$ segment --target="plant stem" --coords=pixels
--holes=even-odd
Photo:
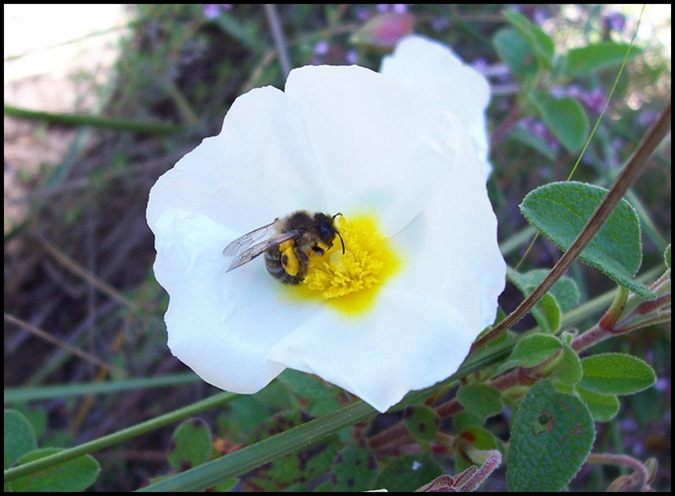
[[[639,176],[646,168],[648,164],[648,159],[670,130],[671,112],[672,104],[670,103],[655,124],[649,131],[603,201],[589,220],[575,240],[536,289],[509,315],[482,338],[474,343],[472,347],[473,351],[483,346],[520,320],[546,293],[566,271],[599,230],[630,187],[634,184]]]

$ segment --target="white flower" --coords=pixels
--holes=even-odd
[[[497,246],[496,221],[487,196],[484,172],[462,123],[432,96],[415,92],[394,79],[361,67],[308,66],[291,71],[284,92],[270,86],[253,90],[234,101],[219,135],[205,140],[159,179],[151,191],[146,218],[156,237],[155,276],[171,297],[165,318],[172,352],[206,381],[225,390],[241,393],[256,393],[287,367],[314,374],[349,391],[383,412],[412,390],[428,387],[456,372],[475,338],[495,318],[498,296],[504,288],[505,264]],[[241,235],[300,209],[329,214],[343,213],[336,220],[347,250],[343,256],[339,240],[327,255],[315,273],[357,278],[350,264],[359,265],[359,249],[371,250],[370,265],[385,268],[368,279],[371,289],[325,300],[322,293],[286,285],[269,276],[262,256],[228,273],[231,259],[222,255],[223,248]],[[353,232],[370,226],[380,232],[359,240]],[[457,94],[459,102],[474,102]]]
[[[383,58],[380,70],[382,74],[399,81],[414,92],[427,92],[436,97],[445,110],[453,113],[461,120],[473,142],[478,157],[485,169],[486,177],[490,174],[492,167],[489,161],[489,147],[485,114],[490,98],[490,88],[487,79],[473,68],[467,65],[447,46],[439,42],[417,35],[409,35],[399,41],[392,55]]]

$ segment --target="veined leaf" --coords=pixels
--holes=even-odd
[[[573,152],[580,150],[589,134],[590,124],[582,105],[575,99],[571,97],[565,97],[557,99],[546,95],[531,96],[532,100],[541,115],[542,118],[550,130],[560,142],[568,151]]]
[[[567,52],[567,71],[570,76],[580,76],[589,74],[606,68],[617,67],[622,63],[630,47],[628,43],[617,43],[609,41],[605,41],[571,49]],[[629,56],[632,57],[640,53],[641,49],[637,46],[633,46]]]
[[[630,355],[615,353],[596,355],[582,359],[582,365],[584,374],[581,383],[586,389],[599,393],[624,395],[636,393],[652,386],[656,380],[656,375],[650,366],[639,358]]]
[[[513,420],[511,441],[507,456],[507,480],[510,491],[561,491],[577,473],[591,449],[595,436],[594,424],[587,407],[575,396],[557,392],[550,381],[540,381],[530,391],[521,403]]]
[[[567,250],[608,193],[604,188],[578,182],[558,182],[542,186],[529,193],[520,205],[521,211],[528,221],[563,250]],[[598,269],[619,284],[647,299],[655,297],[650,290],[635,280],[634,276],[641,264],[642,259],[640,226],[637,215],[628,202],[622,200],[581,254],[579,258],[584,262]]]
[[[510,28],[505,28],[498,31],[493,38],[493,44],[498,55],[507,65],[511,71],[518,79],[523,80],[536,76],[538,65],[526,40],[522,35],[515,30]]]

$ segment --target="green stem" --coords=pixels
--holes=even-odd
[[[15,479],[58,464],[62,463],[80,456],[98,451],[151,431],[193,416],[203,411],[210,409],[235,398],[236,394],[225,392],[170,413],[103,437],[40,459],[4,471],[4,477],[5,483]]]
[[[193,383],[199,380],[198,376],[191,372],[156,377],[128,379],[105,382],[43,386],[37,387],[9,388],[4,390],[4,401],[5,405],[13,403],[24,403],[32,401],[96,394],[112,394],[127,391],[174,386],[181,384]]]
[[[483,346],[516,323],[529,312],[532,308],[564,273],[596,234],[630,187],[636,182],[638,177],[648,166],[648,159],[670,130],[671,125],[672,103],[670,102],[654,126],[650,129],[606,196],[574,241],[535,290],[510,314],[480,339],[472,347],[472,351]]]
[[[25,109],[6,104],[4,104],[4,114],[12,117],[46,121],[47,123],[64,125],[79,126],[87,126],[122,131],[127,131],[146,134],[173,134],[185,130],[184,126],[173,125],[156,122],[143,122],[128,120],[106,118],[94,116],[77,114],[55,113]]]

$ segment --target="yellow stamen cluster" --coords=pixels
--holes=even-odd
[[[340,299],[342,304],[351,301],[351,307],[355,303],[361,307],[374,296],[374,292],[384,279],[394,271],[397,265],[397,261],[388,245],[388,240],[377,231],[375,221],[368,217],[356,217],[349,220],[341,216],[336,219],[336,226],[344,242],[346,252],[342,254],[342,244],[337,236],[333,243],[333,247],[321,257],[312,257],[303,285],[307,289],[314,293],[319,293],[324,300]],[[357,300],[353,298],[356,293],[366,298]],[[342,299],[349,294],[350,298]]]

